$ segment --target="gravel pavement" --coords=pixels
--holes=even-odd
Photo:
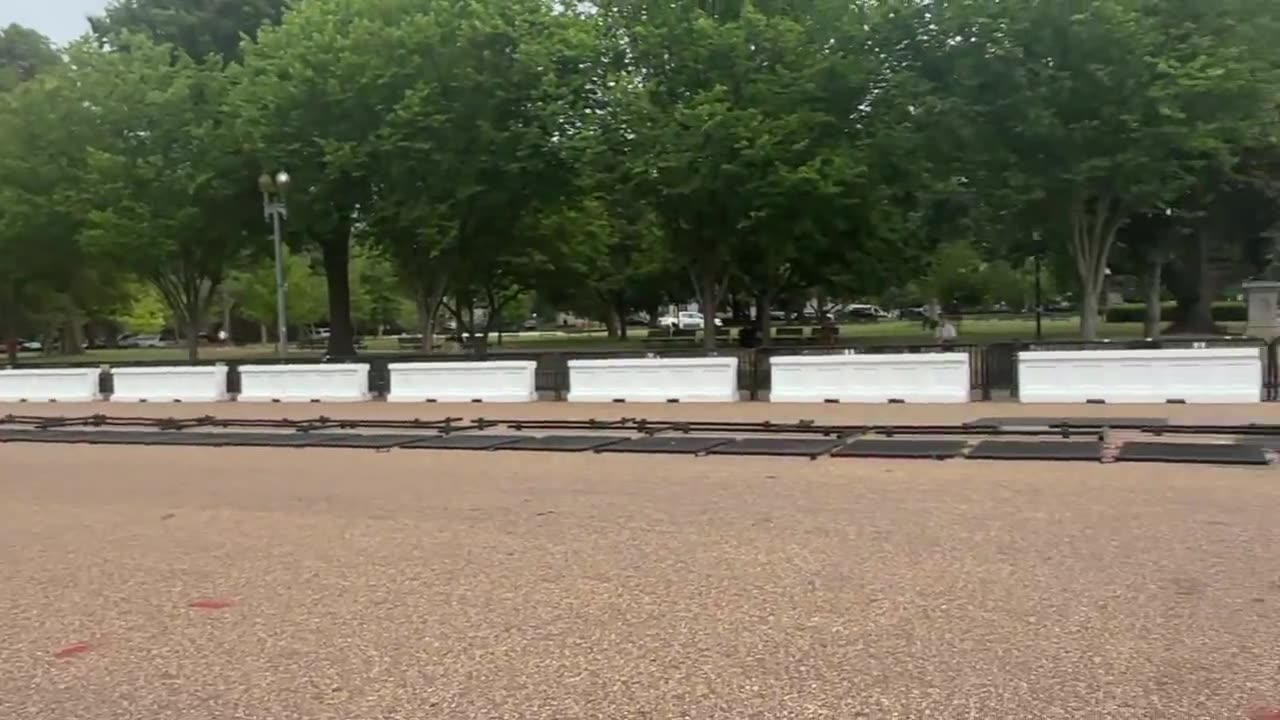
[[[1178,718],[1242,719],[1280,705],[1280,489],[1275,468],[754,458],[290,449],[46,446],[0,445],[0,719],[317,720],[511,718]],[[986,405],[946,409],[735,406],[428,406],[228,406],[216,408],[224,415],[597,417],[627,415],[777,419],[950,421],[987,415],[1054,414],[1041,407]],[[23,406],[3,412],[201,414],[211,406]],[[1268,419],[1273,408],[1161,408],[1160,413],[1201,420]],[[1076,408],[1072,414],[1149,415],[1153,408]]]

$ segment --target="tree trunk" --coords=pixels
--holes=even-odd
[[[187,318],[187,359],[195,363],[196,360],[200,360],[200,313],[192,309],[191,317]]]
[[[260,335],[260,340],[261,344],[265,345],[269,343],[269,337],[267,325],[264,323],[259,323]]]
[[[63,332],[62,353],[66,355],[80,355],[84,354],[83,341],[83,333],[78,312],[74,308],[69,311],[64,323]]]
[[[1080,334],[1084,340],[1096,340],[1098,331],[1098,316],[1099,306],[1098,289],[1082,289],[1080,308]]]
[[[419,284],[415,292],[415,301],[418,331],[422,338],[424,353],[429,354],[433,352],[434,338],[436,322],[443,299],[446,282],[444,274],[440,273],[429,286]]]
[[[614,313],[619,319],[619,338],[622,342],[628,340],[628,324],[627,317],[629,308],[620,298],[614,301]]]
[[[418,287],[415,293],[415,301],[417,329],[422,342],[422,349],[424,353],[431,353],[434,342],[435,316],[427,290],[422,287]]]
[[[355,354],[353,325],[351,321],[349,268],[350,260],[350,236],[344,229],[321,247],[328,294],[328,310],[330,329],[327,351],[329,355],[339,357],[349,357]]]
[[[1099,323],[1099,297],[1104,287],[1109,254],[1119,228],[1126,216],[1113,198],[1106,196],[1091,200],[1082,196],[1073,206],[1071,216],[1071,250],[1076,263],[1081,293],[1080,333],[1084,340],[1096,340]]]
[[[1198,291],[1198,299],[1192,309],[1190,327],[1196,331],[1212,335],[1216,332],[1212,311],[1213,302],[1217,294],[1217,286],[1211,264],[1211,255],[1214,239],[1202,229],[1197,235]]]
[[[647,327],[651,329],[658,327],[658,322],[661,311],[661,306],[658,304],[654,304],[646,307],[646,313],[648,317]]]
[[[613,340],[619,339],[618,318],[616,308],[611,304],[607,304],[603,317],[608,339]]]
[[[1157,258],[1151,258],[1145,275],[1146,289],[1144,328],[1144,337],[1153,339],[1159,337],[1162,318],[1161,291],[1162,287],[1161,278],[1163,263]]]
[[[756,297],[756,319],[759,335],[759,341],[760,347],[767,347],[771,345],[771,320],[770,297],[766,294],[761,294]]]
[[[715,271],[704,272],[699,284],[700,296],[700,306],[704,320],[703,337],[703,348],[707,350],[714,350],[717,345],[717,340],[715,322],[717,301],[719,296],[719,291]]]

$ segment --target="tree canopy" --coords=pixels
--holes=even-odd
[[[695,299],[707,318],[728,306],[767,329],[773,306],[897,295],[959,308],[973,303],[1027,306],[1033,256],[1072,270],[1083,336],[1096,335],[1104,281],[1112,268],[1142,276],[1153,304],[1167,291],[1177,297],[1188,327],[1213,326],[1207,311],[1222,286],[1271,264],[1276,203],[1280,8],[1268,0],[1094,0],[1086,4],[989,0],[803,0],[603,0],[571,5],[543,0],[307,0],[116,0],[92,24],[92,36],[63,49],[19,25],[0,30],[0,254],[0,322],[7,336],[81,322],[147,284],[186,337],[195,339],[218,303],[266,325],[269,245],[255,178],[286,169],[295,179],[287,201],[288,276],[299,282],[296,324],[328,323],[330,354],[354,353],[356,334],[400,323],[401,307],[414,307],[418,332],[430,338],[442,312],[463,332],[484,336],[533,304],[588,314],[623,335],[628,316]]]

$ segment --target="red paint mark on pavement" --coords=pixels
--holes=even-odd
[[[91,644],[84,642],[68,645],[55,653],[54,657],[58,659],[64,659],[71,658],[89,652],[92,648]]]
[[[1248,720],[1280,720],[1280,709],[1272,707],[1258,707],[1250,710],[1247,716]]]
[[[206,598],[193,601],[187,605],[192,608],[214,610],[218,610],[227,608],[233,606],[235,602],[229,599],[222,599]]]

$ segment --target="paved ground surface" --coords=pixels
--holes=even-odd
[[[1280,490],[1278,470],[1074,464],[650,457],[508,453],[0,445],[0,718],[317,718],[1244,718],[1280,701]],[[737,406],[348,406],[256,406],[218,405],[220,414],[396,417],[493,414],[524,417],[629,415],[839,420],[947,421],[984,415],[1059,414],[1045,407],[892,408]],[[201,414],[200,406],[23,406],[3,412]],[[1206,421],[1274,419],[1276,411],[1264,408],[1159,408],[1159,413]],[[1075,408],[1072,414],[1150,415],[1154,408]]]

